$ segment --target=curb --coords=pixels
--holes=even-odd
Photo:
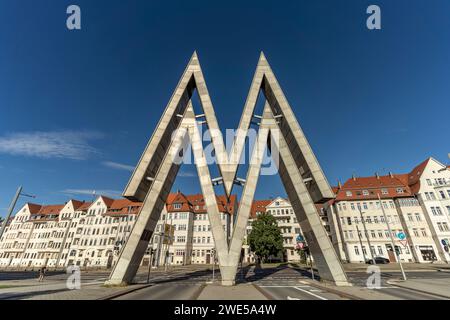
[[[155,284],[145,284],[143,285],[139,285],[138,287],[128,288],[130,289],[125,289],[121,291],[105,296],[97,299],[95,300],[112,300],[119,297],[123,296],[136,291],[150,287],[154,285]]]
[[[269,300],[277,300],[274,297],[264,290],[257,285],[256,284],[252,284],[253,287],[258,291],[265,297]]]
[[[343,292],[339,290],[325,286],[315,283],[317,282],[312,282],[308,281],[308,284],[319,289],[321,289],[337,295],[343,297],[348,298],[352,300],[366,300],[362,298],[349,293]]]
[[[201,294],[206,286],[206,284],[202,284],[192,296],[187,300],[198,300],[198,298]]]
[[[417,292],[429,295],[440,297],[445,299],[450,300],[450,296],[446,296],[441,294],[429,292],[424,290],[411,288],[406,286],[400,285],[397,282],[389,280],[386,282],[391,285]]]

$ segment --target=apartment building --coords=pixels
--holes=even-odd
[[[408,176],[408,181],[422,208],[425,213],[426,221],[430,228],[434,242],[437,248],[437,254],[441,260],[450,263],[449,247],[450,243],[450,168],[433,158],[429,158],[414,168]]]
[[[450,213],[450,171],[448,167],[432,158],[430,158],[420,164],[407,174],[390,174],[386,176],[375,175],[370,177],[353,177],[334,189],[337,198],[325,205],[330,223],[330,232],[331,238],[337,252],[343,261],[354,262],[363,262],[374,256],[382,256],[388,258],[392,261],[397,261],[393,252],[387,222],[390,226],[396,249],[402,261],[423,263],[436,262],[449,262],[448,246],[450,237],[449,221]],[[398,238],[399,233],[404,233],[406,238],[403,242]],[[382,208],[384,209],[387,219],[385,220]]]
[[[395,248],[403,262],[450,262],[450,168],[431,157],[406,174],[390,174],[385,176],[353,177],[333,189],[337,197],[325,204],[316,205],[323,224],[341,260],[351,262],[363,262],[374,256],[382,256],[397,261],[391,243],[391,233],[395,240]],[[142,204],[125,199],[115,199],[99,196],[92,203],[72,200],[60,205],[25,204],[8,223],[0,241],[0,268],[64,267],[70,265],[77,265],[87,268],[110,268],[115,264],[124,245],[132,230]],[[142,263],[147,266],[152,252],[152,265],[172,264],[176,265],[212,263],[214,258],[214,241],[203,195],[185,195],[179,191],[169,195]],[[258,200],[253,202],[243,245],[243,262],[254,262],[255,258],[247,242],[252,223],[260,213],[267,212],[275,217],[283,237],[284,261],[298,261],[300,258],[296,250],[296,238],[303,233],[292,208],[288,200],[278,197],[270,200]],[[238,207],[236,195],[228,199],[224,196],[216,197],[226,238],[230,239]],[[406,240],[400,241],[398,235],[402,232],[406,234]]]
[[[288,200],[281,197],[270,200],[260,200],[254,201],[251,210],[251,216],[248,222],[246,235],[244,242],[243,249],[245,253],[245,261],[250,263],[255,262],[255,257],[250,249],[247,241],[247,237],[250,233],[252,228],[251,225],[258,215],[265,212],[270,214],[275,217],[283,238],[283,260],[289,262],[299,261],[300,257],[296,249],[297,245],[297,236],[303,234],[302,230],[292,207],[292,206]],[[316,205],[319,215],[321,216],[324,227],[328,230],[328,217],[321,205]]]
[[[69,265],[78,265],[84,267],[109,267],[117,260],[120,249],[130,232],[141,204],[124,199],[116,200],[101,196],[91,203],[72,200],[63,205],[48,205],[26,204],[17,212],[0,240],[0,268],[33,268],[45,266],[50,267],[63,267]]]
[[[92,202],[84,202],[72,200],[62,205],[45,205],[27,204],[18,211],[8,226],[0,243],[0,268],[16,268],[61,267],[76,265],[86,268],[111,268],[116,262],[122,248],[131,232],[142,204],[125,199],[116,199],[100,196]],[[214,258],[214,241],[203,195],[185,195],[179,191],[169,195],[166,205],[158,221],[149,247],[143,260],[143,265],[148,265],[152,251],[152,265],[170,264],[175,265],[198,264],[211,264]],[[251,224],[261,212],[268,212],[276,218],[283,236],[284,256],[285,261],[298,261],[299,257],[295,249],[297,236],[302,233],[290,203],[285,199],[279,197],[271,200],[254,201],[247,229],[247,236],[251,229]],[[229,241],[238,206],[237,198],[234,194],[229,200],[224,196],[217,196],[218,208],[226,237]],[[243,262],[253,262],[255,258],[244,238]]]
[[[214,256],[214,241],[206,209],[206,205],[201,194],[193,195],[185,195],[179,191],[169,195],[165,209],[161,215],[156,227],[155,233],[152,238],[151,245],[155,253],[152,263],[161,265],[166,262],[170,264],[178,265],[191,264],[209,264],[213,262]],[[233,224],[233,217],[237,210],[237,199],[235,195],[231,195],[229,202],[225,196],[215,196],[217,201],[223,227],[226,238],[229,239]],[[162,235],[164,229],[166,236]]]

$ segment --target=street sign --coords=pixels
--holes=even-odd
[[[302,235],[298,235],[296,239],[296,240],[298,243],[303,242],[305,241],[303,236]]]
[[[406,240],[402,240],[398,241],[404,246],[402,247],[407,248],[408,244],[407,240],[405,239]]]
[[[403,240],[407,239],[406,238],[406,234],[403,232],[398,232],[397,234],[397,238],[402,241]]]

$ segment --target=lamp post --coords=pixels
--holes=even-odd
[[[378,194],[378,198],[382,211],[390,236],[391,244],[393,252],[396,257],[400,267],[403,279],[404,280],[406,281],[407,280],[406,275],[403,268],[401,260],[399,255],[395,249],[395,245],[390,226],[382,203],[381,200],[379,193]]]
[[[360,214],[361,219],[363,226],[364,231],[366,236],[369,247],[370,256],[371,256],[373,264],[375,265],[376,264],[372,250],[372,248],[368,232],[366,226],[365,221],[363,215],[363,211],[362,213],[360,205],[358,202],[358,210]],[[364,262],[366,262],[365,260]]]
[[[3,226],[0,231],[0,240],[2,236],[12,213],[14,209],[19,197],[22,196],[33,198],[36,198],[36,196],[23,193],[22,194],[23,187],[21,186],[19,186],[13,199],[8,210],[7,216],[6,217],[3,223]]]
[[[366,256],[363,249],[363,245],[360,233],[360,231],[357,225],[356,224],[356,228],[360,244],[363,256],[364,262],[365,264],[366,260]]]

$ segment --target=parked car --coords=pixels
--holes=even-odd
[[[390,260],[386,258],[382,257],[378,256],[380,257],[374,257],[375,263],[378,264],[386,264],[390,263]],[[366,264],[373,264],[373,260],[372,259],[368,259],[366,262]]]

